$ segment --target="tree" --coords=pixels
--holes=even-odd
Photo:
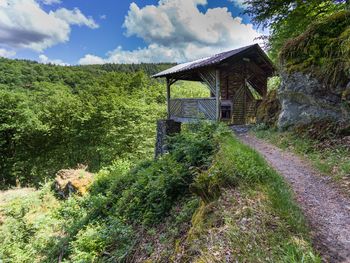
[[[285,1],[277,0],[246,0],[247,8],[245,13],[252,16],[252,22],[261,27],[270,29],[270,35],[265,37],[267,47],[272,58],[275,62],[277,60],[279,51],[287,40],[297,36],[303,32],[312,23],[328,16],[338,11],[343,10],[349,5],[349,0],[289,0]]]

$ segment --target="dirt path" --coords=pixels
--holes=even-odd
[[[289,153],[256,138],[252,135],[243,132],[237,134],[241,141],[255,149],[262,154],[265,158],[280,174],[284,176],[291,185],[297,201],[300,205],[311,227],[315,245],[323,257],[326,262],[350,262],[350,200],[339,193],[326,177],[319,174],[305,161],[293,154]]]

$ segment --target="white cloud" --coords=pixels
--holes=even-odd
[[[249,44],[259,35],[253,28],[252,24],[243,24],[241,17],[233,17],[226,7],[220,8],[212,8],[203,13],[198,9],[198,5],[205,5],[207,0],[160,0],[158,6],[147,6],[141,9],[134,3],[132,3],[124,24],[127,36],[135,35],[150,43],[158,43],[166,46],[187,43],[195,43],[202,46],[207,45],[222,47],[229,47]]]
[[[147,47],[134,50],[131,51],[123,50],[121,46],[107,54],[108,58],[102,58],[94,55],[88,54],[79,60],[79,64],[83,65],[92,64],[117,63],[126,63],[124,64],[133,63],[138,63],[143,62],[148,63],[155,62],[174,61],[174,60],[178,61],[184,59],[183,55],[177,50],[171,49],[156,44],[152,44]]]
[[[42,3],[46,5],[50,5],[59,4],[61,3],[61,0],[41,0]]]
[[[131,51],[124,50],[119,47],[113,51],[108,53],[106,58],[97,57],[90,54],[82,58],[80,62],[87,63],[93,57],[95,62],[98,58],[100,62],[130,63],[147,62],[181,62],[214,54],[219,52],[236,48],[255,43],[260,35],[253,27],[252,24],[246,24],[242,22],[242,18],[233,16],[226,7],[210,8],[203,12],[199,10],[198,5],[207,5],[207,0],[160,0],[158,5],[149,5],[142,8],[138,7],[136,3],[132,3],[124,22],[124,26],[126,30],[126,36],[136,36],[143,39],[149,46]]]
[[[107,15],[103,14],[104,15],[100,15],[100,19],[103,20],[107,19]]]
[[[17,52],[8,50],[1,48],[0,49],[0,57],[5,57],[7,58],[12,57],[16,55],[16,53]]]
[[[0,43],[15,48],[29,48],[37,51],[41,51],[56,44],[68,42],[71,30],[71,25],[83,25],[92,28],[96,28],[97,25],[92,18],[87,18],[81,13],[79,9],[69,10],[62,8],[55,11],[45,12],[35,0],[0,0]]]
[[[245,1],[247,0],[227,0],[232,3],[236,6],[241,8],[245,8],[246,6]]]
[[[96,64],[102,64],[107,63],[104,59],[94,55],[88,54],[86,55],[82,58],[79,60],[79,64],[83,65]]]
[[[95,29],[99,27],[96,23],[91,17],[87,17],[83,14],[81,12],[78,8],[74,8],[73,10],[69,10],[65,8],[60,8],[54,12],[55,17],[56,17],[72,25],[86,26],[90,28]]]
[[[62,61],[63,60],[57,59],[52,59],[54,60],[49,59],[46,55],[42,54],[40,55],[39,56],[39,62],[45,64],[51,64],[63,66],[69,66],[69,64]]]

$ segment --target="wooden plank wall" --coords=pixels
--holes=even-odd
[[[245,67],[242,63],[236,63],[221,69],[220,79],[221,87],[221,100],[231,100],[233,105],[231,117],[231,123],[237,125],[246,124],[250,123],[255,122],[256,116],[257,103],[249,89],[245,86],[245,82],[246,78],[251,78],[255,76],[254,81],[255,87],[261,90],[265,90],[264,81],[258,82],[255,74],[257,70],[256,68]],[[259,76],[259,80],[262,78]]]
[[[244,77],[242,66],[236,64],[236,65],[229,66],[231,67],[221,69],[220,79],[221,87],[220,85],[221,91],[221,99],[226,100],[232,100],[234,97],[236,91],[243,85],[245,80]]]
[[[170,117],[173,118],[196,119],[201,119],[216,120],[216,102],[215,98],[204,98],[198,99],[195,98],[191,99],[170,99]]]

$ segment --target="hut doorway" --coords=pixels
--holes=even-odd
[[[252,92],[250,87],[248,83],[247,83],[238,89],[234,95],[233,100],[233,109],[232,124],[237,125],[243,125],[248,124],[255,123],[256,119],[256,113],[257,107],[263,97],[258,96]]]

